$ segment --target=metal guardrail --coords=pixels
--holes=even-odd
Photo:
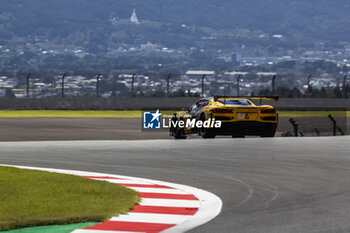
[[[226,84],[228,89],[235,86],[236,88],[236,95],[240,96],[242,90],[239,89],[244,86],[240,84],[244,79],[244,77],[249,73],[245,72],[225,72],[221,74],[216,74],[215,72],[212,74],[189,73],[163,74],[158,73],[146,74],[130,74],[132,81],[130,89],[130,97],[137,97],[136,89],[135,88],[136,84],[136,80],[138,76],[148,76],[157,78],[157,80],[163,80],[167,84],[163,91],[165,96],[170,97],[171,89],[171,81],[176,79],[177,77],[181,77],[185,75],[191,75],[199,78],[196,82],[198,90],[197,94],[203,97],[208,91],[208,85],[206,81],[209,76],[210,75],[216,78],[215,79],[221,78],[236,77],[236,83],[231,79],[232,82]],[[69,75],[85,75],[97,77],[96,86],[96,95],[97,97],[103,94],[100,87],[104,88],[100,84],[105,82],[109,80],[102,77],[109,77],[111,74],[106,74],[102,75],[102,73],[94,74],[75,73]],[[271,81],[266,81],[265,89],[267,85],[272,85],[268,89],[270,94],[275,95],[278,89],[276,86],[277,77],[278,77],[276,73],[267,73],[263,76],[268,78],[271,77]],[[349,92],[347,76],[346,74],[343,78],[342,86],[338,88],[340,88],[341,93],[339,98],[342,97],[346,99]],[[42,76],[42,74],[27,73],[22,75],[26,75],[26,87],[24,88],[26,91],[26,97],[30,97],[30,78],[38,76]],[[307,83],[307,89],[305,93],[304,97],[311,97],[309,92],[311,89],[311,78],[314,77],[310,74],[307,78],[306,85]],[[64,80],[64,76],[69,77],[67,72],[65,76],[64,74],[61,81],[62,87],[61,93],[56,94],[60,96],[64,96],[65,89],[68,89],[64,85],[64,81],[69,84],[67,80]],[[123,74],[114,73],[112,76],[119,75]],[[257,77],[262,74],[256,73]],[[257,90],[249,90],[252,92]],[[267,84],[270,82],[272,84]],[[250,81],[252,80],[248,78]]]

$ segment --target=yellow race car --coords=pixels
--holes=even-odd
[[[245,97],[223,96],[215,96],[213,97],[202,98],[195,102],[192,106],[185,110],[175,113],[171,119],[170,131],[170,135],[177,139],[185,139],[187,135],[192,134],[201,136],[204,138],[214,138],[218,135],[229,135],[233,137],[243,137],[246,135],[254,135],[264,137],[274,137],[278,123],[278,115],[275,108],[269,105],[261,105],[262,100],[272,100],[277,101],[279,97]],[[255,105],[251,100],[260,100],[260,105]]]

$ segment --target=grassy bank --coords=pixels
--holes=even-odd
[[[142,110],[0,110],[0,118],[138,118],[142,117]],[[327,117],[329,113],[335,116],[344,116],[350,117],[350,111],[345,112],[343,111],[279,111],[280,117]],[[168,115],[172,115],[175,111],[170,110],[166,111],[160,111]]]
[[[83,222],[100,222],[118,214],[128,212],[139,200],[138,194],[132,190],[118,185],[106,182],[92,180],[81,177],[40,171],[36,171],[6,167],[0,167],[0,230],[7,230],[26,227],[48,225],[67,224]]]
[[[87,223],[81,223],[62,225],[55,225],[47,226],[31,227],[18,229],[7,231],[3,231],[3,233],[70,233],[75,230],[78,229],[82,229],[86,227],[95,225],[98,222],[89,222]]]

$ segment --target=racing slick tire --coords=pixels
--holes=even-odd
[[[199,129],[199,133],[202,137],[203,138],[207,139],[208,138],[215,138],[216,136],[216,135],[213,131],[212,129],[203,127]],[[200,119],[203,123],[205,120],[205,116],[203,115],[201,115]]]
[[[174,127],[173,123],[171,123],[170,131],[171,135],[172,136],[176,139],[185,139],[188,137],[184,135],[184,130],[183,128],[175,127]],[[171,120],[171,122],[177,122],[175,121],[177,121],[177,117],[175,116],[173,116]]]

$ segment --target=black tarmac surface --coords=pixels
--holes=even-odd
[[[168,130],[141,131],[142,125],[141,118],[0,118],[0,141],[29,141],[68,140],[121,140],[164,139],[170,139]],[[316,136],[315,128],[317,128],[323,136],[332,134],[332,124],[327,117],[301,117],[295,119],[299,125],[299,130],[309,136]],[[284,133],[293,131],[293,128],[288,119],[290,118],[282,117],[279,123],[276,136],[280,136]],[[345,118],[337,119],[340,127],[345,131],[350,128],[350,121]]]
[[[302,138],[251,138],[243,139],[183,140],[115,141],[7,142],[0,142],[0,163],[5,164],[22,165],[101,172],[142,177],[184,184],[204,189],[214,193],[222,199],[223,203],[222,213],[210,222],[191,231],[200,233],[207,232],[279,233],[284,232],[296,233],[315,232],[325,233],[334,232],[350,232],[350,137],[306,137]]]

